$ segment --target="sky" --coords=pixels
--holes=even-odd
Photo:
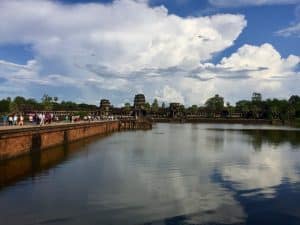
[[[202,105],[209,97],[219,94],[232,104],[241,99],[250,99],[253,92],[261,92],[264,98],[287,98],[292,95],[300,95],[300,0],[113,0],[0,0],[0,98],[20,96],[39,99],[45,94],[56,96],[61,100],[68,100],[93,104],[99,104],[100,99],[107,98],[116,106],[120,106],[127,102],[132,102],[135,94],[144,93],[148,101],[152,102],[155,98],[161,102],[179,102],[186,105]]]

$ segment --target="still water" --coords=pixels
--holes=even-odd
[[[300,131],[294,129],[266,126],[220,125],[209,124],[156,124],[153,130],[117,133],[107,137],[95,138],[52,149],[42,153],[0,163],[0,225],[62,224],[89,225],[128,225],[163,225],[230,224],[279,225],[300,224]]]

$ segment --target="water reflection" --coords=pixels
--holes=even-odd
[[[29,157],[31,160],[6,162],[6,172],[1,172],[2,186],[6,186],[0,193],[0,218],[5,220],[7,224],[148,224],[274,224],[299,224],[300,179],[299,166],[300,153],[298,144],[299,131],[279,131],[285,134],[275,135],[278,131],[265,130],[271,127],[253,127],[245,129],[239,125],[187,124],[159,124],[151,131],[145,131],[118,133],[106,138],[87,143],[78,143],[43,153],[37,158]],[[19,172],[20,165],[24,168],[29,168],[27,173],[15,172],[13,183],[22,177],[23,181],[9,187],[4,181],[10,167]],[[259,152],[253,143],[259,136],[261,138]],[[24,179],[28,175],[32,177]]]
[[[11,185],[12,185],[16,182],[28,177],[32,177],[32,179],[37,179],[40,173],[46,173],[50,168],[54,167],[63,162],[69,160],[73,153],[80,151],[86,151],[86,147],[93,142],[100,139],[93,137],[87,139],[72,143],[62,146],[55,147],[45,151],[41,152],[36,152],[29,155],[25,155],[11,160],[0,161],[0,190]]]

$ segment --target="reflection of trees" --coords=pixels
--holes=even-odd
[[[300,146],[300,131],[288,130],[241,130],[242,133],[251,136],[251,141],[255,149],[260,150],[263,143],[271,144],[277,146],[282,144],[287,143],[291,144],[294,148]]]
[[[212,150],[213,149],[216,151],[221,151],[223,149],[224,145],[224,138],[225,132],[212,132],[214,133],[209,133],[206,138],[207,142],[207,145],[212,146]]]

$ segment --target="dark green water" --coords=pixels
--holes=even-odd
[[[232,224],[277,225],[300,224],[300,130],[265,126],[219,125],[207,124],[157,124],[152,131],[142,131],[117,133],[104,138],[96,138],[53,149],[37,155],[28,156],[0,163],[0,224],[7,225],[58,224],[102,225],[137,224],[152,225]]]

